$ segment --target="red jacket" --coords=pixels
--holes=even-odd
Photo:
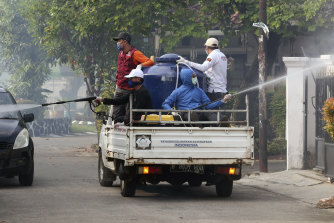
[[[154,64],[153,61],[148,58],[141,52],[132,46],[129,52],[125,53],[124,51],[120,51],[118,58],[118,71],[116,76],[117,82],[117,86],[123,89],[130,89],[128,85],[128,79],[123,77],[130,73],[132,69],[136,68],[137,65],[140,64],[143,66],[151,66]]]
[[[118,69],[116,77],[117,81],[116,83],[118,87],[125,89],[130,89],[128,85],[128,80],[130,79],[123,77],[127,75],[131,72],[131,70],[136,68],[136,64],[134,62],[133,57],[134,53],[137,49],[133,47],[131,47],[131,50],[127,53],[125,55],[124,51],[120,51],[118,58]]]

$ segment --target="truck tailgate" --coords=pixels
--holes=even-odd
[[[194,127],[190,128],[180,127],[147,128],[134,127],[132,132],[130,130],[130,159],[142,158],[143,159],[187,159],[191,157],[193,159],[253,159],[253,153],[254,141],[253,138],[253,127],[247,127],[215,128],[211,127],[202,129]]]

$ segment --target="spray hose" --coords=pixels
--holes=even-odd
[[[177,71],[176,84],[175,88],[176,90],[178,86],[178,82],[180,74],[179,68],[179,64],[182,64],[186,66],[195,73],[193,69],[187,64],[182,62],[178,62],[177,64],[176,62]],[[199,84],[197,83],[198,88],[199,86]]]

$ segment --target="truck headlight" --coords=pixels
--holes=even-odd
[[[14,146],[13,149],[23,148],[28,146],[29,144],[29,133],[27,129],[23,129],[18,135],[15,140]]]

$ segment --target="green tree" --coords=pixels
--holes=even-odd
[[[153,32],[161,37],[160,41],[168,51],[176,46],[178,42],[186,36],[201,37],[207,37],[207,29],[218,28],[227,36],[236,36],[250,32],[256,35],[257,31],[251,24],[258,21],[258,0],[217,0],[213,1],[203,0],[170,1],[158,0],[147,1],[135,0],[126,0],[122,1],[112,0],[73,0],[69,1],[61,0],[20,0],[24,3],[25,15],[31,26],[31,30],[53,59],[57,59],[62,63],[71,63],[73,67],[80,70],[87,77],[88,95],[100,94],[103,80],[102,75],[106,73],[113,77],[112,68],[116,66],[116,60],[117,52],[111,38],[120,31],[125,30],[134,35],[152,36]],[[329,28],[333,26],[333,8],[330,0],[269,0],[268,5],[268,26],[271,31],[269,42],[270,49],[268,63],[270,68],[276,56],[281,37],[293,37],[298,34],[312,31],[318,28]]]
[[[34,44],[34,40],[27,30],[28,22],[21,16],[20,9],[19,0],[0,0],[0,54],[1,62],[11,75],[10,84],[10,88],[9,88],[16,98],[28,99],[40,103],[44,102],[45,96],[41,93],[43,92],[42,85],[47,79],[50,72],[49,65],[49,60],[46,59],[46,52],[41,49],[38,44]]]
[[[292,40],[298,36],[314,34],[320,32],[332,31],[334,23],[334,9],[332,0],[267,0],[267,25],[270,31],[267,56],[267,75],[270,75],[271,68],[277,57],[277,53],[282,39],[286,38]],[[203,6],[202,11],[206,14],[211,15],[211,20],[225,35],[230,37],[237,36],[244,34],[258,36],[258,29],[252,27],[252,23],[258,22],[259,3],[258,0],[233,0],[235,1],[223,0],[208,1],[202,0]],[[276,107],[284,105],[285,100],[283,92],[274,92],[282,101],[275,106],[269,105],[272,111],[271,124],[274,126],[275,136],[280,143],[274,142],[269,146],[274,147],[284,141],[285,127],[285,113],[280,111]],[[258,78],[258,58],[255,56],[250,68],[246,72],[242,83],[239,89],[244,89],[257,82]],[[257,91],[249,92],[249,96],[253,99],[250,105],[250,117],[252,125],[257,126],[258,120],[258,110]],[[243,100],[239,97],[234,104],[234,108],[244,107]],[[275,95],[273,103],[278,103]]]
[[[280,44],[282,38],[294,38],[299,35],[309,34],[316,31],[328,30],[332,30],[334,25],[334,8],[332,0],[267,0],[267,25],[270,31],[270,37],[268,43],[269,52],[268,53],[268,66],[269,70],[277,54],[277,50]],[[258,22],[258,13],[259,11],[258,0],[215,0],[214,2],[206,0],[201,0],[203,6],[202,10],[204,14],[209,14],[211,22],[223,32],[225,36],[233,36],[247,33],[258,34],[258,30],[252,26],[253,23]]]
[[[25,8],[25,17],[30,23],[30,30],[39,41],[47,52],[50,59],[58,60],[60,64],[71,64],[72,68],[80,71],[86,77],[87,91],[87,95],[99,95],[103,81],[102,76],[103,73],[110,73],[111,67],[115,65],[115,50],[110,43],[111,37],[113,33],[103,24],[91,23],[95,19],[90,16],[92,12],[88,10],[80,3],[84,1],[75,1],[47,0],[43,1],[35,0],[22,1]]]
[[[119,31],[127,31],[136,36],[144,35],[148,36],[152,35],[152,31],[156,32],[163,37],[162,40],[168,49],[176,45],[183,37],[188,36],[202,37],[207,35],[206,28],[197,17],[200,10],[198,1],[169,1],[157,0],[153,1],[127,0],[123,1],[111,0],[93,0],[79,1],[47,0],[43,1],[37,0],[22,0],[25,9],[25,16],[30,22],[31,31],[34,35],[46,49],[49,57],[59,60],[60,63],[71,63],[75,69],[79,70],[87,77],[88,95],[96,95],[101,93],[102,81],[102,74],[108,74],[114,76],[111,72],[116,65],[116,58],[118,53],[112,40],[112,36],[116,36]],[[137,41],[142,46],[142,42]]]

